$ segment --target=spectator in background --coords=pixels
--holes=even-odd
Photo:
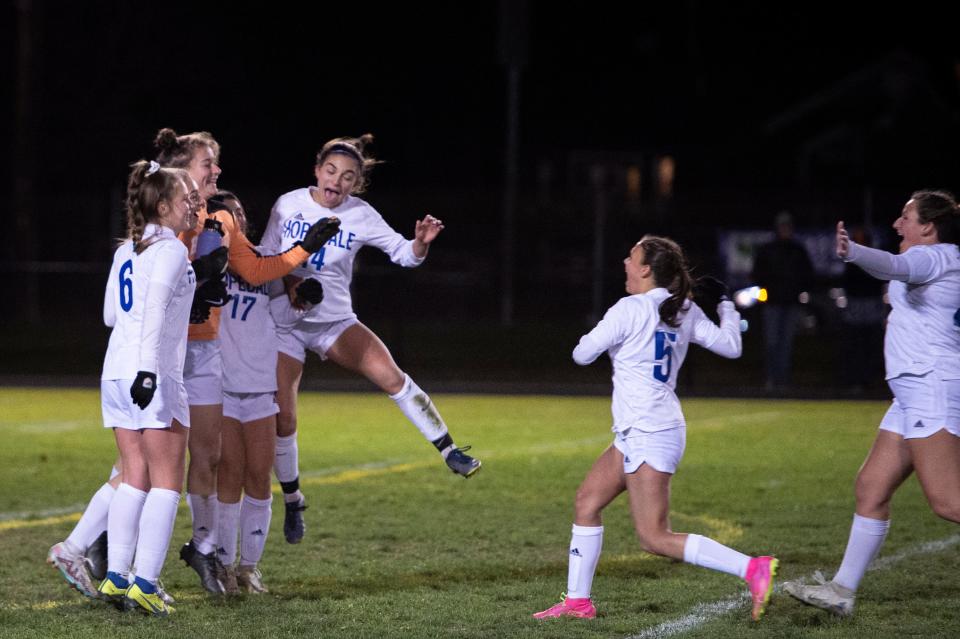
[[[809,289],[813,272],[811,261],[804,246],[793,238],[793,221],[789,212],[783,210],[775,218],[776,238],[758,249],[755,259],[752,277],[757,284],[767,290],[767,301],[763,308],[763,332],[765,348],[766,386],[767,390],[781,389],[789,385],[791,375],[793,342],[801,311],[800,295]]]
[[[881,356],[882,350],[882,327],[885,310],[883,299],[885,284],[848,261],[844,266],[842,284],[845,294],[845,305],[840,311],[841,333],[840,353],[842,358],[840,365],[843,385],[857,392],[861,392],[872,383],[879,382],[883,364]],[[866,227],[853,225],[850,229],[850,238],[861,246],[871,246],[872,242]]]

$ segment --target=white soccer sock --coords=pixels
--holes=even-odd
[[[744,579],[751,557],[730,548],[707,537],[688,533],[684,548],[684,561],[691,564],[730,574]]]
[[[231,503],[225,503],[221,501],[218,505],[218,557],[225,567],[235,564],[237,550],[237,540],[241,510],[241,502]]]
[[[217,545],[216,530],[218,520],[217,513],[217,506],[218,502],[216,493],[206,496],[189,493],[187,499],[191,513],[193,525],[193,540],[196,550],[202,554],[208,554],[216,549]]]
[[[109,483],[104,483],[91,499],[78,522],[68,537],[65,542],[68,548],[78,554],[83,554],[93,544],[103,531],[107,530],[109,509],[115,490]]]
[[[135,488],[125,483],[120,483],[109,506],[108,523],[108,571],[126,576],[132,566],[134,553],[136,548],[141,513],[147,496],[146,492]]]
[[[272,496],[267,499],[261,500],[245,495],[240,515],[240,527],[241,531],[240,544],[240,566],[256,565],[262,557],[269,530],[272,512],[271,508]]]
[[[417,428],[429,442],[433,442],[441,438],[448,433],[447,427],[429,397],[409,376],[405,374],[403,387],[399,392],[389,396],[398,406],[403,413]]]
[[[848,542],[841,565],[833,579],[834,582],[851,590],[856,590],[869,565],[878,553],[887,535],[890,524],[890,520],[878,520],[864,517],[855,514],[851,528]]]
[[[134,572],[135,576],[155,584],[162,569],[171,538],[180,498],[180,493],[169,489],[153,488],[147,494],[140,519],[139,534],[136,550],[136,567]],[[114,544],[111,537],[109,546]]]
[[[298,466],[299,462],[297,438],[297,434],[293,433],[292,435],[276,437],[276,442],[274,468],[275,473],[279,482],[291,482],[297,479],[299,475],[299,471]]]
[[[592,584],[602,547],[603,526],[593,527],[574,525],[572,527],[572,533],[569,551],[567,598],[590,598]]]

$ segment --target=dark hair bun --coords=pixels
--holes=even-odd
[[[177,140],[178,136],[174,130],[170,128],[163,128],[158,133],[154,142],[155,147],[161,151],[167,151],[175,149],[178,143]]]

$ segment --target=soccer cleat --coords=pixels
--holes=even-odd
[[[262,582],[262,574],[256,566],[240,565],[236,571],[236,584],[240,591],[252,594],[258,594],[270,592]]]
[[[224,586],[225,593],[229,595],[235,595],[240,593],[237,580],[237,569],[232,565],[225,565],[220,561],[218,561],[218,578]]]
[[[595,618],[596,614],[596,610],[590,598],[577,598],[575,599],[564,596],[564,600],[543,611],[533,614],[534,619],[558,618],[562,617],[585,618]]]
[[[116,582],[111,576],[113,573],[109,573],[100,584],[98,588],[99,596],[105,601],[113,605],[121,611],[125,610],[124,602],[129,586],[126,581],[119,577]]]
[[[103,531],[85,553],[88,569],[92,578],[98,582],[105,578],[107,570],[108,538],[107,531]]]
[[[123,606],[124,610],[136,610],[142,613],[163,617],[176,610],[173,607],[169,606],[160,595],[159,591],[152,593],[147,593],[142,590],[139,584],[135,583],[129,587],[123,600]]]
[[[305,525],[303,512],[307,507],[305,500],[301,498],[299,501],[285,503],[285,513],[283,529],[286,541],[291,544],[299,544],[305,535]]]
[[[769,556],[750,558],[745,578],[751,594],[752,602],[752,617],[754,621],[758,621],[764,613],[772,591],[774,578],[778,565],[778,559]]]
[[[85,559],[82,554],[73,553],[67,546],[65,542],[60,542],[51,547],[48,553],[46,561],[59,570],[62,575],[70,585],[82,594],[88,597],[98,597],[98,590],[88,573]]]
[[[813,576],[818,585],[806,585],[796,581],[784,583],[784,589],[788,594],[802,602],[828,611],[842,617],[852,616],[855,602],[855,592],[832,581],[827,581],[820,571],[816,571]]]
[[[172,606],[175,602],[175,598],[166,591],[160,579],[157,579],[156,586],[157,594],[163,601],[167,606]]]
[[[205,554],[199,552],[195,547],[191,538],[180,550],[179,555],[181,559],[199,575],[202,587],[211,594],[225,594],[224,586],[217,577],[217,566],[218,562],[215,551]]]
[[[469,478],[478,472],[482,465],[480,461],[464,453],[472,447],[465,446],[461,448],[453,448],[448,454],[445,461],[450,470],[456,474],[462,475],[465,478]]]

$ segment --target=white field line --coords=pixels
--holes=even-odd
[[[733,610],[746,604],[751,599],[747,593],[741,593],[740,595],[705,604],[699,604],[683,617],[663,623],[626,638],[627,639],[662,639],[675,636],[700,627]],[[889,569],[901,561],[921,555],[936,553],[960,543],[960,535],[954,535],[943,539],[926,542],[906,548],[894,554],[877,559],[870,566],[869,571]],[[774,593],[779,594],[782,589],[782,583],[774,586]],[[803,579],[812,580],[812,574]]]

